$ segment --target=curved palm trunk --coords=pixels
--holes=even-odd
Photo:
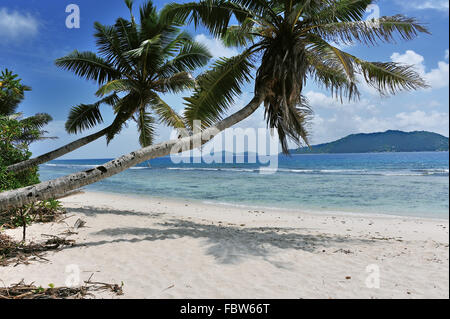
[[[67,192],[93,183],[119,173],[142,162],[171,154],[174,146],[178,149],[190,150],[199,145],[195,145],[196,140],[202,145],[210,140],[221,131],[226,129],[241,121],[249,116],[257,109],[264,99],[264,96],[255,96],[249,104],[239,111],[218,123],[218,124],[192,136],[176,140],[167,141],[159,144],[143,148],[137,151],[128,154],[92,169],[72,174],[35,185],[15,190],[0,193],[0,211],[11,208],[17,208],[36,201],[50,199]]]
[[[7,167],[7,171],[16,173],[24,170],[33,166],[39,165],[60,157],[96,140],[103,136],[107,133],[108,128],[105,129],[90,135],[77,140],[55,150],[34,158],[18,163],[11,165]]]

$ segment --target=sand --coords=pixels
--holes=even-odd
[[[78,234],[68,237],[77,241],[76,246],[47,254],[48,262],[33,262],[28,265],[0,267],[0,285],[9,285],[22,280],[44,286],[51,283],[57,286],[85,281],[92,275],[93,280],[112,283],[124,284],[124,295],[119,297],[104,293],[98,297],[127,298],[449,298],[449,221],[403,217],[317,214],[269,209],[250,209],[163,199],[156,199],[92,192],[87,192],[62,199],[69,216],[64,223],[38,224],[29,227],[28,236],[30,240],[43,240],[42,234],[58,234],[64,232],[80,218],[86,221],[86,227],[77,230]],[[5,231],[20,240],[21,229]]]

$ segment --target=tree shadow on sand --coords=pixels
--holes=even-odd
[[[142,217],[155,218],[160,217],[164,215],[164,213],[160,213],[150,212],[149,213],[143,212],[131,211],[117,210],[109,208],[103,208],[91,207],[87,206],[82,208],[70,208],[70,213],[80,213],[90,217],[94,217],[97,215],[106,215],[111,214],[109,215],[128,216],[135,216]]]
[[[191,221],[173,219],[167,222],[158,224],[162,229],[133,227],[113,228],[103,230],[93,233],[93,235],[116,237],[122,237],[117,239],[83,243],[83,246],[95,246],[125,242],[135,243],[133,242],[152,241],[190,237],[205,240],[206,254],[214,256],[218,262],[225,264],[235,264],[251,256],[260,257],[280,268],[285,268],[289,266],[271,258],[284,249],[294,249],[314,253],[329,248],[349,248],[356,244],[373,244],[374,241],[343,236],[315,235],[299,234],[300,228],[290,229],[269,227],[245,228],[196,223]],[[134,238],[122,238],[129,235],[138,236]]]

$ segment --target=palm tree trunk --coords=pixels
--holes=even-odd
[[[77,149],[103,136],[107,133],[108,128],[105,129],[90,135],[77,140],[55,150],[34,158],[18,163],[11,165],[7,167],[7,171],[17,173],[34,166],[39,165],[60,157]]]
[[[207,142],[220,132],[230,127],[251,115],[259,106],[264,101],[264,96],[255,96],[247,106],[220,122],[214,126],[194,135],[177,140],[173,140],[146,147],[134,152],[128,154],[92,169],[72,174],[35,185],[15,190],[0,193],[0,211],[12,208],[18,208],[36,201],[50,199],[65,193],[96,182],[121,172],[142,162],[171,154],[175,145],[177,149],[190,150],[197,146],[195,142],[197,139],[201,145]]]

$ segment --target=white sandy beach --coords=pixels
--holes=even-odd
[[[449,298],[449,220],[440,220],[393,217],[315,214],[269,209],[257,210],[170,200],[163,200],[93,192],[87,192],[62,199],[70,217],[62,223],[32,225],[28,230],[28,239],[43,240],[42,234],[59,234],[67,230],[79,217],[87,222],[86,227],[77,230],[78,234],[69,237],[78,243],[75,247],[49,253],[46,257],[49,261],[0,268],[0,285],[10,285],[22,280],[44,286],[52,283],[58,286],[64,285],[73,270],[79,268],[81,280],[87,280],[92,274],[95,281],[124,284],[124,295],[119,298]],[[368,288],[366,282],[376,285],[375,276],[378,268],[380,288]],[[5,232],[20,240],[21,229]],[[107,294],[99,297],[118,297]]]

